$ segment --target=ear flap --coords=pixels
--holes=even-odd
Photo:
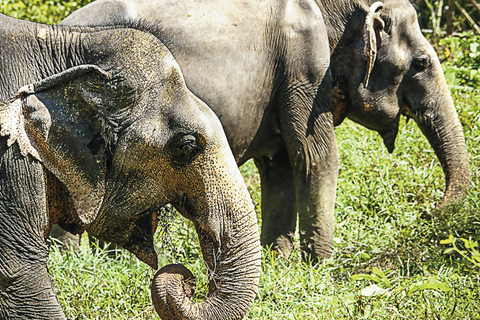
[[[382,9],[384,5],[382,2],[376,2],[371,5],[369,12],[366,17],[365,21],[364,30],[364,43],[365,41],[364,53],[368,60],[367,71],[364,80],[364,87],[368,86],[370,75],[374,65],[376,59],[376,55],[377,51],[381,44],[381,40],[379,35],[380,31],[384,29],[385,24],[381,18],[378,11]]]
[[[64,184],[71,198],[78,216],[83,223],[91,223],[96,217],[104,196],[106,164],[106,157],[101,146],[102,142],[98,114],[91,106],[93,102],[84,100],[92,92],[100,105],[104,86],[112,77],[109,73],[93,65],[85,65],[72,68],[33,84],[21,88],[14,100],[9,103],[0,106],[0,132],[2,136],[9,135],[8,142],[9,146],[16,142],[19,144],[22,155],[30,155],[37,159]]]

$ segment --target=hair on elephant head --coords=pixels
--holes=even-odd
[[[133,24],[121,27],[90,29],[49,27],[20,21],[0,16],[0,22],[6,25],[7,35],[0,40],[7,44],[3,50],[11,54],[2,60],[1,79],[5,79],[13,64],[18,72],[14,82],[1,84],[2,97],[17,89],[12,99],[5,99],[0,108],[0,301],[0,318],[64,318],[46,269],[48,250],[46,239],[52,224],[61,224],[76,233],[87,231],[97,237],[123,246],[152,267],[158,268],[153,242],[158,210],[170,202],[184,215],[193,221],[199,237],[205,261],[214,272],[211,276],[211,294],[223,298],[217,299],[208,298],[203,304],[190,303],[197,311],[183,318],[188,319],[215,312],[226,303],[235,309],[235,319],[243,316],[252,302],[258,285],[260,253],[259,239],[253,205],[229,147],[219,120],[210,109],[187,89],[179,68],[171,54],[156,37],[145,31],[149,26]],[[173,311],[187,301],[166,298]],[[160,289],[167,298],[178,290],[169,285]],[[40,65],[30,57],[45,58]],[[17,34],[15,41],[7,41],[10,34]],[[29,47],[31,52],[23,53],[22,47]]]

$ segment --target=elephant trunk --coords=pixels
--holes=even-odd
[[[203,255],[209,275],[209,294],[205,301],[198,303],[193,302],[191,298],[194,292],[195,282],[193,275],[184,267],[180,265],[169,265],[159,270],[155,275],[152,286],[152,299],[156,310],[162,320],[173,319],[220,319],[224,320],[235,319],[242,319],[250,307],[257,291],[260,273],[260,244],[256,222],[241,225],[243,220],[254,221],[255,211],[248,212],[249,217],[244,216],[237,220],[236,230],[222,236],[222,242],[220,246],[212,245],[213,239],[198,228]]]
[[[445,194],[439,206],[442,206],[456,200],[460,199],[468,187],[470,182],[470,173],[466,146],[460,121],[459,121],[452,99],[449,94],[437,94],[435,97],[435,102],[431,102],[430,106],[424,116],[416,117],[416,121],[423,133],[426,137],[434,150],[441,164],[445,174],[446,184]],[[448,91],[445,84],[446,93]]]
[[[189,212],[182,212],[187,216],[191,218],[194,222],[202,250],[204,262],[207,268],[209,281],[209,292],[207,298],[202,302],[197,303],[190,300],[194,290],[194,277],[187,269],[178,265],[169,265],[159,270],[154,278],[152,286],[152,299],[157,312],[163,320],[170,319],[198,319],[207,320],[212,319],[225,320],[242,319],[252,304],[258,288],[260,273],[261,251],[256,215],[253,204],[241,175],[231,154],[228,154],[228,161],[211,171],[216,183],[210,184],[205,193],[207,202],[193,204],[197,209],[190,208]],[[204,212],[198,215],[194,212]],[[223,159],[223,155],[218,158]]]

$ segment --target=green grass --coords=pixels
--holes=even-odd
[[[348,121],[336,129],[340,155],[340,173],[337,192],[335,246],[333,257],[316,266],[303,263],[296,249],[288,259],[280,258],[264,249],[263,256],[260,289],[246,319],[480,319],[480,269],[456,252],[444,253],[451,245],[439,243],[451,235],[479,240],[480,231],[479,202],[480,186],[480,123],[477,108],[480,98],[480,91],[459,91],[453,88],[453,94],[464,129],[469,152],[472,176],[472,185],[467,196],[459,204],[439,212],[435,211],[435,205],[443,196],[444,178],[441,167],[429,145],[414,123],[402,124],[395,151],[390,156],[377,134]],[[94,257],[84,243],[79,254],[70,253],[62,256],[56,250],[52,251],[49,266],[60,300],[69,319],[147,319],[156,318],[149,296],[149,285],[154,273],[129,253],[123,252],[117,262],[105,256]],[[157,235],[160,264],[183,263],[198,277],[197,300],[202,300],[206,294],[207,279],[195,233],[189,221],[175,215],[167,219]],[[259,178],[254,165],[251,160],[241,168],[256,207],[260,211],[260,193]],[[466,250],[459,241],[459,249]]]
[[[388,154],[378,134],[347,121],[336,129],[340,160],[340,167],[335,214],[336,219],[334,255],[321,264],[313,266],[303,263],[296,249],[288,259],[280,258],[267,251],[263,251],[260,288],[254,303],[247,315],[247,319],[480,319],[480,268],[466,258],[473,258],[475,248],[468,248],[461,238],[479,241],[480,235],[480,111],[480,88],[476,85],[465,86],[465,61],[470,64],[469,70],[478,69],[477,57],[468,51],[469,45],[451,39],[449,46],[458,46],[464,53],[461,68],[456,66],[456,60],[445,61],[445,69],[465,134],[471,167],[472,183],[468,194],[459,204],[440,211],[435,211],[435,205],[443,196],[444,180],[442,170],[428,143],[414,123],[402,124],[393,155]],[[127,252],[122,252],[116,260],[109,258],[104,252],[96,256],[92,255],[84,239],[80,252],[61,255],[56,249],[52,248],[48,266],[61,304],[69,319],[158,319],[151,304],[149,288],[154,272]],[[197,276],[196,300],[202,300],[207,292],[207,281],[196,234],[190,222],[175,215],[168,215],[156,235],[160,265],[171,263],[182,263]],[[3,0],[0,4],[1,11],[10,15],[46,23],[56,23],[69,12],[90,1],[45,1],[31,0],[27,6],[21,1]],[[258,212],[260,212],[260,191],[259,180],[254,164],[250,161],[241,168]],[[452,244],[440,242],[451,236],[455,236],[457,248],[463,255],[452,249]]]

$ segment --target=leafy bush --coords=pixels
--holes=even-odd
[[[446,78],[450,85],[457,86],[463,88],[467,88],[467,87],[480,89],[480,36],[478,36],[468,33],[461,37],[448,37],[440,40],[439,44],[442,49],[444,58],[443,65]]]
[[[94,0],[80,0],[76,1],[60,0],[50,0],[46,1],[42,0],[2,0],[0,3],[0,12],[2,13],[19,19],[28,20],[40,23],[49,24],[56,24],[74,11],[93,1]]]

